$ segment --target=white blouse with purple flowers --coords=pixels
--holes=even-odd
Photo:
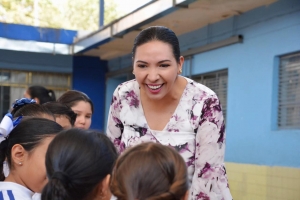
[[[149,127],[146,120],[140,98],[140,94],[139,85],[136,80],[132,80],[119,85],[114,92],[110,108],[107,127],[107,134],[113,142],[120,153],[129,147],[145,142],[151,141],[174,147],[182,156],[186,162],[191,186],[189,199],[194,200],[233,200],[229,188],[224,164],[225,138],[225,126],[220,103],[215,93],[205,86],[195,82],[193,80],[186,78],[188,82],[184,90],[178,105],[174,113],[165,127],[162,131],[152,130]]]

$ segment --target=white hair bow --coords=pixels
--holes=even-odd
[[[13,120],[13,118],[11,114],[12,113],[7,113],[2,120],[0,124],[0,137],[7,137],[13,129],[15,126],[19,124],[22,118],[22,116],[19,116],[17,119]]]

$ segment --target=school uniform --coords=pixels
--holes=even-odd
[[[41,193],[35,193],[32,198],[32,200],[41,200]]]
[[[32,200],[32,196],[34,195],[34,192],[33,192],[27,188],[19,184],[11,182],[0,182],[0,200]]]

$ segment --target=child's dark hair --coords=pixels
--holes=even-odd
[[[54,91],[49,89],[49,90],[42,86],[30,86],[27,90],[28,94],[30,95],[31,99],[37,98],[39,100],[39,104],[41,104],[52,101],[55,101],[56,99]]]
[[[113,195],[117,197],[120,200],[138,199],[161,200],[178,200],[184,197],[188,189],[188,179],[186,165],[183,159],[179,153],[170,147],[155,143],[144,143],[128,149],[120,156],[115,165],[112,175],[110,188]]]
[[[46,155],[46,170],[49,181],[42,192],[42,200],[73,200],[92,199],[94,198],[89,198],[95,188],[107,175],[111,174],[114,163],[117,158],[117,152],[112,142],[108,138],[107,136],[97,131],[72,128],[71,129],[60,132],[49,145]]]
[[[70,122],[73,127],[76,120],[76,113],[69,107],[68,106],[58,102],[48,102],[42,105],[56,116],[54,117],[61,116],[66,116]]]
[[[76,105],[79,101],[83,101],[88,102],[91,106],[92,113],[94,112],[94,108],[93,103],[89,97],[84,93],[80,91],[74,90],[70,90],[66,92],[63,95],[57,99],[57,102],[59,102],[66,105],[71,108]]]
[[[25,116],[36,117],[40,117],[44,118],[45,115],[50,116],[52,116],[54,120],[55,118],[52,112],[45,107],[39,104],[33,103],[35,104],[26,104],[13,109],[11,112],[12,116],[14,117]]]
[[[9,167],[11,168],[12,161],[11,158],[11,150],[14,145],[18,144],[22,145],[25,150],[29,152],[39,145],[45,138],[55,135],[62,130],[61,126],[55,122],[47,119],[30,117],[28,118],[24,117],[21,121],[11,132],[6,139],[1,142],[0,147],[0,181],[3,181],[5,178],[3,172],[3,163],[6,159]]]

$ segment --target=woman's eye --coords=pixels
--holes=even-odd
[[[145,68],[146,66],[147,65],[140,64],[136,65],[140,68]]]
[[[86,116],[86,118],[90,119],[92,117],[90,116]]]
[[[161,64],[160,67],[165,67],[163,68],[168,67],[171,65],[167,64]]]

